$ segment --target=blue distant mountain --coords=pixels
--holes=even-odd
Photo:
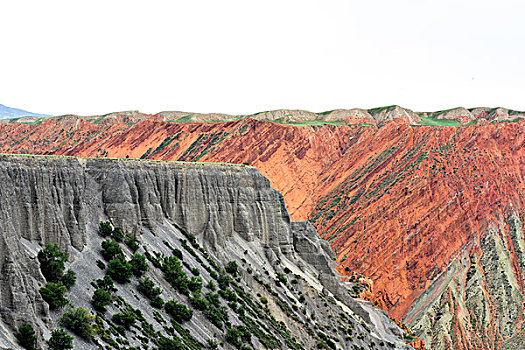
[[[51,115],[41,114],[29,112],[21,109],[13,108],[5,106],[1,104],[0,105],[0,119],[9,119],[23,117],[31,116],[32,117],[54,117]]]

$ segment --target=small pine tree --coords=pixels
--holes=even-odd
[[[150,300],[151,307],[152,305],[154,308],[161,309],[164,305],[164,301],[161,296],[157,296]]]
[[[68,290],[75,285],[76,279],[76,274],[73,270],[69,269],[68,269],[66,273],[61,277],[61,281],[63,284]]]
[[[111,235],[113,231],[112,224],[111,226],[110,222],[100,222],[99,227],[99,232],[103,237],[107,237]]]
[[[124,312],[115,314],[112,317],[112,319],[115,323],[123,325],[124,327],[128,329],[135,324],[136,320],[135,314],[130,310],[125,310]]]
[[[62,307],[68,304],[69,302],[65,296],[67,292],[67,288],[60,282],[57,283],[53,282],[48,282],[44,287],[40,288],[40,292],[43,298],[49,305],[51,309]]]
[[[44,249],[39,251],[37,257],[40,264],[41,269],[42,273],[48,282],[49,281],[55,282],[59,281],[63,274],[65,267],[65,262],[68,258],[68,253],[61,251],[59,246],[55,244],[47,244]]]
[[[185,305],[179,303],[175,300],[169,300],[164,306],[164,307],[167,313],[171,315],[175,321],[179,322],[188,321],[192,318],[193,312],[190,308],[189,310]]]
[[[125,283],[129,282],[131,277],[133,273],[132,272],[131,265],[124,257],[120,257],[109,261],[107,271],[108,275],[112,277],[116,281],[120,283]]]
[[[184,349],[185,347],[181,342],[180,340],[175,338],[173,339],[168,338],[161,336],[157,341],[158,348],[156,349],[161,350],[175,350]]]
[[[150,299],[153,299],[161,294],[162,292],[161,288],[155,286],[155,284],[150,278],[146,278],[140,280],[137,288],[139,292],[145,296]]]
[[[122,249],[117,241],[113,239],[105,239],[101,244],[102,248],[102,252],[101,253],[103,257],[106,261],[116,258],[123,255]]]
[[[86,309],[80,307],[76,309],[71,309],[65,312],[60,321],[61,325],[72,331],[76,334],[83,338],[87,339],[91,338],[93,331],[92,325],[94,318]]]
[[[97,288],[99,289],[96,289],[92,297],[92,303],[95,309],[102,311],[105,311],[107,306],[111,303],[111,294],[106,290],[102,288]]]
[[[111,276],[107,275],[105,275],[103,279],[97,279],[96,282],[96,286],[99,288],[101,288],[109,292],[113,291],[114,289],[114,284],[113,279]]]
[[[147,263],[146,262],[146,257],[140,254],[134,254],[130,261],[131,267],[132,272],[135,276],[140,277],[146,272],[147,272],[149,268]]]
[[[233,260],[228,262],[226,267],[225,269],[229,274],[236,275],[238,272],[238,264],[234,261]]]
[[[115,227],[111,235],[117,242],[122,242],[124,238],[124,234],[121,228],[119,227]]]
[[[69,335],[67,331],[63,329],[57,329],[53,330],[50,338],[47,342],[51,350],[65,350],[73,348],[73,337]]]
[[[22,324],[18,329],[18,334],[17,332],[16,336],[20,344],[24,349],[31,350],[36,350],[37,342],[37,337],[35,332],[32,326],[28,324]]]
[[[140,247],[136,235],[131,233],[126,233],[125,244],[130,248],[132,252],[136,252]]]

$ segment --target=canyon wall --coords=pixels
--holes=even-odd
[[[507,316],[493,299],[499,300],[500,287],[486,288],[486,282],[501,279],[494,273],[505,271],[505,281],[513,291],[507,299],[518,301],[523,292],[519,252],[521,239],[509,240],[513,235],[509,218],[515,218],[516,228],[524,221],[525,121],[456,126],[413,126],[401,118],[379,125],[348,124],[338,125],[285,125],[248,119],[219,123],[171,123],[147,119],[132,125],[120,123],[94,124],[75,117],[49,119],[40,125],[0,124],[0,148],[5,152],[73,155],[93,157],[143,158],[165,160],[247,163],[258,168],[284,196],[284,200],[293,220],[310,220],[336,253],[341,273],[359,272],[373,280],[373,299],[397,319],[417,326],[418,334],[437,348],[446,348],[448,340],[460,348],[477,348],[479,338],[489,348],[497,348],[520,337],[521,313]],[[448,307],[448,316],[436,318],[448,294],[459,300],[472,294],[464,284],[471,264],[471,290],[483,290],[484,296],[479,299],[489,316],[475,322],[463,312],[457,317],[452,314],[459,309]],[[500,257],[497,264],[510,265],[512,269],[483,269],[482,260],[492,253]],[[444,324],[446,330],[459,329],[453,338],[439,340],[439,329],[431,324]],[[451,111],[437,115],[442,119],[455,118],[462,111]],[[501,242],[485,239],[494,236],[493,232],[499,232]],[[502,322],[509,322],[509,328],[495,327]]]
[[[211,257],[224,267],[228,261],[237,261],[240,275],[229,283],[238,294],[238,302],[255,315],[248,324],[260,334],[251,341],[255,348],[266,348],[264,341],[272,341],[286,348],[309,348],[309,344],[325,341],[337,342],[339,348],[387,343],[394,347],[405,347],[400,329],[378,310],[365,303],[351,298],[334,271],[334,255],[309,223],[292,223],[284,205],[283,198],[255,168],[247,166],[221,165],[199,165],[184,163],[123,160],[103,160],[60,157],[0,156],[0,268],[2,272],[0,283],[0,348],[17,347],[14,337],[15,329],[23,323],[30,323],[36,328],[41,343],[58,324],[63,310],[50,310],[38,291],[45,281],[36,258],[37,251],[49,243],[58,244],[70,254],[69,266],[77,273],[77,283],[69,293],[72,303],[91,310],[92,281],[105,276],[95,261],[100,258],[100,244],[103,239],[97,232],[99,222],[109,220],[113,225],[138,235],[141,245],[139,253],[154,252],[156,256],[169,256],[174,247],[184,252],[184,269],[190,275],[197,268],[205,286],[213,279],[213,266],[205,262]],[[162,322],[154,311],[135,294],[136,283],[134,279],[129,285],[119,285],[114,297],[118,302],[110,306],[109,313],[119,311],[122,303],[137,310],[154,329],[163,332]],[[221,329],[210,323],[203,315],[195,310],[195,317],[184,326],[191,336],[183,332],[185,345],[192,339],[193,348],[201,348],[210,337],[224,340]],[[152,265],[148,276],[163,288],[163,298],[185,302],[186,298],[172,289]],[[237,315],[235,306],[227,305],[231,326],[247,324],[246,317]],[[189,232],[197,237],[196,245],[203,244],[196,252],[186,247]],[[128,337],[130,347],[143,341],[137,328]],[[97,348],[96,343],[75,339],[77,346],[83,348]],[[261,298],[261,294],[268,298],[268,306],[249,306]],[[111,329],[111,322],[103,320],[99,325],[102,329]],[[286,274],[295,279],[294,283],[282,281]],[[354,337],[346,335],[347,327],[351,327]],[[232,344],[224,343],[224,348],[233,348]]]

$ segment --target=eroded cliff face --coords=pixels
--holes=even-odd
[[[462,265],[454,268],[456,262],[475,253],[472,246],[480,244],[493,227],[503,231],[506,237],[511,237],[509,226],[500,225],[513,215],[523,222],[525,183],[525,121],[451,127],[410,126],[404,118],[380,125],[347,125],[303,126],[283,125],[250,119],[210,124],[183,124],[146,120],[131,126],[124,124],[95,124],[73,117],[69,120],[51,119],[40,125],[0,125],[0,146],[4,151],[55,154],[141,158],[194,161],[246,162],[257,167],[283,196],[293,220],[310,220],[335,251],[341,273],[356,271],[372,278],[374,300],[397,319],[413,323],[419,307],[413,304],[432,289],[431,299],[440,297],[448,284],[439,279],[451,269],[460,271]],[[435,118],[453,119],[466,112],[460,109],[431,116]],[[503,111],[481,109],[469,113],[484,113],[496,122]],[[511,261],[519,261],[519,249],[506,245]],[[470,331],[468,338],[486,336],[481,326]],[[503,339],[500,328],[494,328],[491,339]],[[447,328],[453,327],[454,318],[450,318]],[[374,111],[375,115],[386,114],[385,110]],[[507,111],[508,118],[519,117]],[[499,315],[496,308],[492,316]]]
[[[255,319],[267,334],[267,338],[251,337],[254,348],[267,348],[260,339],[275,341],[283,348],[308,348],[328,337],[337,343],[337,348],[348,348],[354,345],[367,348],[380,343],[403,348],[402,331],[378,310],[363,302],[351,298],[339,280],[334,268],[334,255],[309,223],[291,223],[281,195],[270,187],[269,181],[253,167],[224,165],[199,165],[146,161],[6,156],[0,156],[0,268],[2,272],[0,280],[0,347],[17,347],[13,332],[20,324],[29,322],[36,327],[40,340],[49,337],[49,332],[56,327],[62,310],[51,312],[38,291],[45,282],[36,259],[37,251],[48,243],[57,243],[71,254],[69,265],[77,274],[78,281],[69,294],[74,305],[91,308],[92,281],[104,275],[94,262],[99,259],[101,238],[97,232],[99,221],[108,220],[127,231],[138,234],[141,242],[140,254],[148,251],[169,257],[172,247],[184,251],[184,232],[191,232],[203,246],[194,255],[184,252],[187,271],[204,266],[199,272],[205,284],[212,279],[211,267],[205,263],[205,250],[222,265],[231,260],[238,262],[241,274],[232,287],[247,298],[245,308],[263,319]],[[117,295],[132,307],[139,309],[153,328],[163,329],[154,311],[135,294],[136,282],[126,285],[119,285]],[[196,311],[196,315],[185,327],[196,341],[202,344],[214,336],[220,341],[222,332]],[[153,268],[148,276],[164,289],[162,298],[183,300]],[[295,284],[278,283],[276,273],[293,273]],[[234,326],[246,320],[229,309],[230,321]],[[128,338],[131,346],[140,344],[138,327]],[[77,346],[84,348],[96,348],[95,344],[76,338]],[[261,295],[268,298],[268,307],[261,305],[255,307]],[[110,305],[109,314],[119,310],[117,305]],[[226,341],[224,348],[233,348]],[[266,309],[266,316],[259,313]]]

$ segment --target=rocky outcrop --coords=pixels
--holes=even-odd
[[[0,267],[2,274],[0,281],[0,348],[16,347],[13,332],[21,323],[32,323],[38,331],[40,339],[48,337],[50,330],[57,326],[61,311],[50,311],[37,290],[46,282],[35,259],[37,251],[47,243],[57,243],[71,254],[70,267],[77,272],[79,282],[69,293],[76,306],[90,307],[90,282],[104,275],[94,262],[99,254],[101,239],[97,232],[98,222],[108,220],[127,231],[139,234],[142,246],[139,252],[150,251],[168,255],[173,247],[184,250],[182,240],[189,231],[204,246],[184,260],[189,273],[205,260],[205,250],[222,265],[231,260],[237,261],[241,271],[238,288],[255,301],[258,295],[268,295],[270,317],[274,317],[275,327],[264,327],[275,340],[301,348],[327,338],[335,339],[339,347],[362,346],[387,342],[395,346],[404,346],[400,338],[402,331],[376,309],[352,299],[338,280],[333,264],[333,254],[309,223],[291,223],[281,195],[270,187],[270,182],[253,167],[225,165],[194,165],[189,163],[46,157],[0,156]],[[154,327],[162,328],[151,307],[137,300],[133,286],[119,286],[118,296],[132,307],[137,308]],[[186,327],[197,341],[202,343],[219,330],[199,314]],[[152,272],[150,276],[158,285],[166,287],[163,296],[167,298],[181,298],[167,286],[161,275]],[[295,273],[294,286],[275,282],[268,275]],[[304,312],[293,311],[287,303],[297,303],[297,290],[303,297]],[[334,330],[350,324],[359,337],[353,338]],[[199,272],[205,283],[213,278],[209,266]],[[284,327],[294,334],[295,340],[284,338],[280,327]],[[233,311],[229,311],[231,324],[243,323]],[[319,327],[332,324],[319,339]],[[94,348],[93,344],[77,340],[82,348]],[[255,337],[253,343],[256,348],[266,348]],[[139,338],[129,336],[130,346]],[[309,320],[311,313],[317,316]],[[279,326],[275,318],[284,324]]]

